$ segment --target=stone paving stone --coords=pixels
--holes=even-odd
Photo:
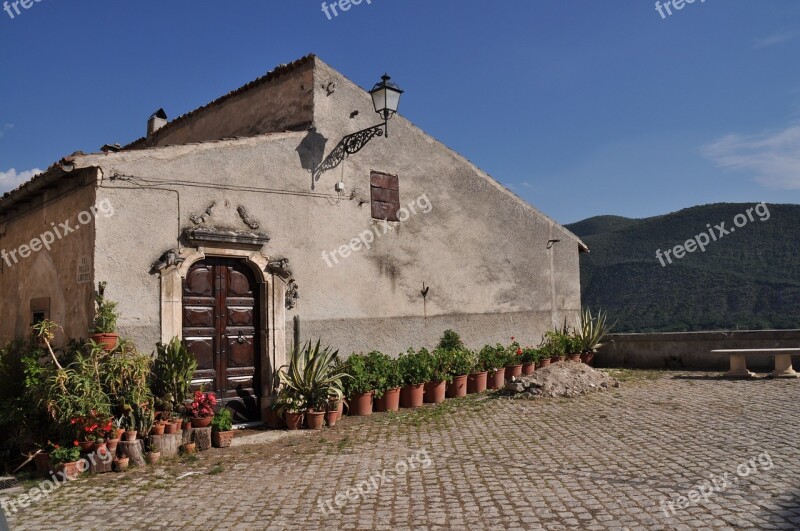
[[[800,392],[800,381],[736,381],[716,379],[703,374],[663,373],[656,379],[635,378],[608,392],[578,398],[537,401],[472,398],[417,412],[363,419],[345,419],[333,430],[301,434],[199,454],[196,458],[161,462],[157,470],[139,470],[80,479],[55,489],[50,495],[9,517],[12,530],[64,529],[268,529],[272,530],[353,529],[417,530],[442,529],[670,529],[799,529],[800,525],[800,430],[793,407]],[[390,470],[424,448],[432,462],[430,468],[410,470],[375,488],[368,480],[385,469]],[[709,480],[727,474],[728,486],[673,510],[667,506]],[[773,463],[740,477],[736,468],[767,451]],[[339,494],[345,505],[328,512],[319,508]],[[370,489],[361,496],[356,486]],[[217,466],[222,472],[207,474]]]

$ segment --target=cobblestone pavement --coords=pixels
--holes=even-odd
[[[11,529],[456,529],[655,529],[734,528],[800,529],[800,457],[797,409],[800,381],[727,381],[696,374],[657,373],[626,373],[622,388],[580,398],[545,401],[469,398],[414,412],[346,420],[335,429],[286,437],[276,442],[206,452],[194,459],[177,460],[152,469],[82,479],[64,486],[11,518]],[[386,484],[368,478],[387,469]]]

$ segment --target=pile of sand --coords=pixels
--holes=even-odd
[[[545,398],[564,397],[571,397],[620,386],[619,382],[605,373],[594,369],[585,364],[567,361],[553,364],[545,368],[536,370],[532,375],[519,377],[507,383],[504,389],[504,394],[521,398],[532,398],[541,397]]]

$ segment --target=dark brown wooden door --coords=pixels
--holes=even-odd
[[[223,259],[207,259],[192,266],[183,284],[183,335],[188,349],[197,357],[198,367],[195,377],[195,388],[214,392],[221,401],[233,410],[236,422],[259,420],[259,373],[260,349],[258,304],[259,288],[251,271],[242,261]]]

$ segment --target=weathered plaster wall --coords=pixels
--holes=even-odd
[[[3,263],[3,271],[0,275],[0,344],[16,337],[28,336],[31,322],[31,298],[50,298],[50,318],[61,325],[67,337],[87,337],[90,320],[93,314],[93,287],[91,275],[95,233],[94,220],[82,226],[78,220],[79,213],[89,210],[95,203],[95,186],[89,185],[71,191],[57,188],[48,191],[33,204],[25,207],[27,211],[18,217],[0,223],[0,250],[10,251],[24,244],[29,245],[33,239],[63,222],[69,220],[69,226],[80,228],[55,240],[50,249],[43,248],[9,267],[8,263]],[[83,260],[88,264],[90,276],[87,282],[78,283],[79,266]],[[59,343],[65,337],[59,332]]]
[[[191,116],[182,119],[158,131],[145,142],[149,146],[162,146],[238,137],[247,137],[270,132],[279,132],[304,126],[313,120],[313,61],[309,60],[276,78],[260,81],[245,93],[234,94],[225,100]]]
[[[201,214],[213,203],[217,204],[207,223],[216,227],[247,229],[235,210],[241,204],[272,239],[263,251],[270,257],[288,257],[302,296],[297,310],[287,313],[287,330],[295,313],[302,316],[303,338],[321,337],[344,352],[380,348],[393,355],[412,346],[432,345],[446,327],[457,328],[474,347],[516,336],[525,343],[537,343],[545,329],[567,316],[573,320],[580,306],[577,242],[562,228],[533,209],[468,162],[403,119],[391,120],[389,139],[375,138],[367,147],[324,175],[312,186],[312,170],[343,136],[377,122],[369,96],[320,61],[316,61],[315,131],[267,135],[251,138],[86,157],[80,163],[102,166],[105,177],[100,194],[113,200],[117,215],[98,224],[97,280],[110,280],[113,297],[120,301],[122,329],[138,339],[142,348],[151,348],[158,335],[158,278],[148,273],[151,263],[176,243],[178,196],[169,190],[139,190],[135,184],[108,178],[116,173],[131,176],[141,185],[176,190],[180,198],[180,227],[193,227],[190,216]],[[371,219],[369,181],[370,169],[400,176],[401,202],[406,205],[424,195],[433,207],[429,213],[419,213],[384,234],[380,223]],[[369,230],[380,232],[368,249],[358,251],[329,268],[321,257]],[[344,181],[347,191],[339,196],[333,189],[336,181]],[[425,309],[421,292],[423,284],[430,288]],[[329,95],[326,88],[332,81],[337,89]],[[562,240],[547,250],[549,239]],[[554,286],[556,293],[555,309],[551,303]]]

